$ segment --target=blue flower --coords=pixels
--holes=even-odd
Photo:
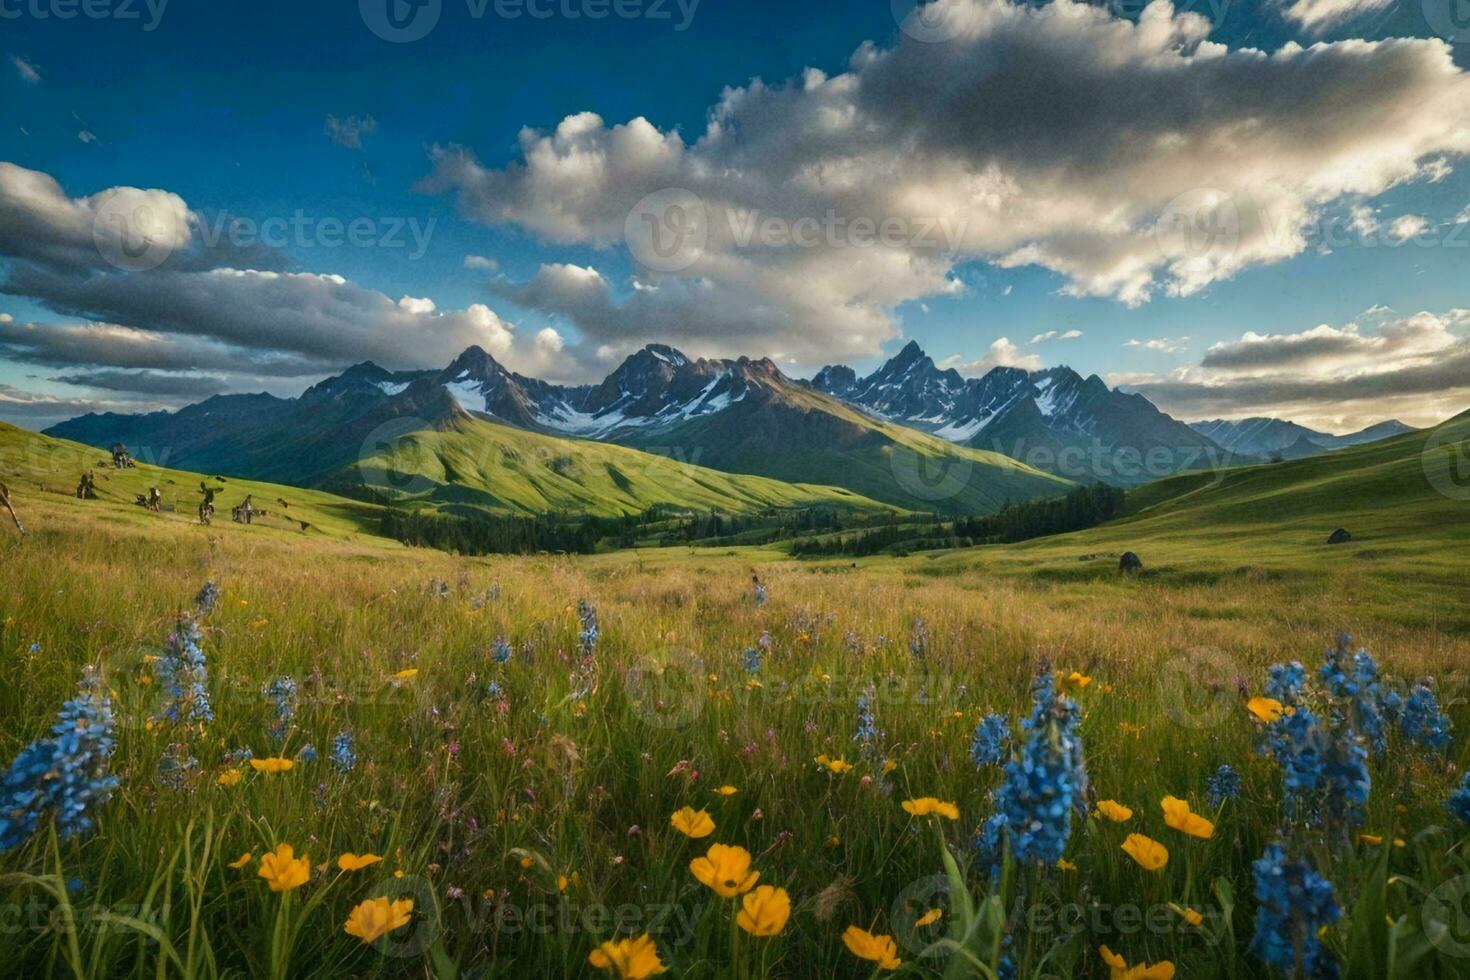
[[[767,601],[768,598],[766,586],[757,580],[754,584],[754,602],[757,607],[763,606]]]
[[[184,616],[166,640],[164,651],[154,665],[157,682],[167,701],[161,716],[163,720],[188,724],[212,722],[214,716],[209,694],[207,661],[201,647],[202,637],[196,621],[191,616]]]
[[[1033,714],[1022,723],[1027,738],[1019,757],[1007,763],[997,803],[1012,854],[1019,862],[1036,862],[1053,866],[1063,855],[1070,835],[1072,811],[1084,805],[1087,778],[1080,735],[1080,714],[1075,702],[1057,694],[1050,671],[1039,675],[1033,686]]]
[[[346,773],[352,770],[357,763],[357,756],[355,752],[353,735],[348,731],[342,730],[334,738],[331,753],[331,760],[335,768],[342,773]]]
[[[1441,712],[1434,691],[1422,682],[1413,687],[1400,715],[1400,726],[1405,736],[1415,743],[1436,750],[1446,750],[1453,740],[1450,730],[1452,726],[1449,718]]]
[[[101,685],[89,668],[78,685],[78,695],[64,704],[50,735],[24,748],[0,780],[0,853],[14,848],[32,836],[47,818],[54,819],[58,837],[64,841],[92,831],[95,812],[107,801],[118,786],[118,779],[109,773],[109,760],[115,748],[114,725],[110,699],[101,693]]]
[[[273,702],[276,717],[270,728],[271,735],[278,742],[284,740],[291,721],[296,711],[297,684],[291,676],[281,676],[270,681],[262,689],[262,695]]]
[[[1363,739],[1342,722],[1329,729],[1306,707],[1298,707],[1293,714],[1284,716],[1267,726],[1266,752],[1282,766],[1287,816],[1292,818],[1325,819],[1355,827],[1363,821],[1363,810],[1371,790],[1371,779],[1367,766],[1367,749]]]
[[[972,759],[977,767],[1000,764],[1004,760],[1010,738],[1010,728],[1006,717],[997,713],[992,713],[981,720],[974,730],[971,748]]]
[[[512,658],[513,652],[511,644],[502,636],[496,639],[492,647],[491,655],[494,662],[498,664],[505,664]]]
[[[313,744],[307,743],[297,752],[297,759],[304,764],[310,764],[318,761],[319,755]]]
[[[1272,843],[1253,865],[1255,895],[1258,905],[1250,951],[1267,964],[1293,975],[1299,971],[1312,980],[1337,980],[1338,967],[1318,938],[1321,928],[1339,920],[1340,911],[1331,883],[1319,874],[1304,860],[1287,860],[1282,845]]]
[[[912,627],[909,645],[911,655],[915,658],[921,658],[927,653],[929,638],[926,621],[921,617],[916,617]]]
[[[584,657],[591,655],[598,641],[600,635],[596,608],[583,599],[579,603],[577,612],[580,623],[579,643],[581,651]]]
[[[194,600],[194,606],[197,613],[202,616],[207,615],[213,611],[220,597],[220,591],[214,581],[206,581]]]
[[[1467,771],[1456,790],[1450,795],[1445,804],[1447,810],[1463,822],[1470,824],[1470,771]]]
[[[1207,789],[1209,793],[1212,808],[1218,808],[1223,802],[1239,798],[1241,791],[1241,778],[1238,772],[1228,764],[1223,764],[1207,779]]]
[[[762,663],[760,650],[756,647],[750,647],[745,650],[743,654],[744,667],[747,672],[753,675],[759,673]]]
[[[1265,690],[1265,695],[1279,701],[1284,705],[1293,706],[1304,689],[1306,681],[1305,669],[1300,662],[1294,661],[1288,664],[1277,664],[1270,667],[1268,680]]]
[[[188,753],[185,745],[171,745],[161,757],[158,766],[158,777],[163,784],[174,789],[181,789],[187,781],[190,772],[195,771],[198,767],[197,759]]]
[[[859,699],[857,727],[853,740],[859,744],[864,755],[874,760],[882,757],[881,745],[884,735],[883,731],[877,727],[873,706],[876,696],[875,688],[870,684]]]

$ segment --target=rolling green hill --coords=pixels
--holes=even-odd
[[[644,452],[619,445],[549,436],[460,414],[439,426],[409,431],[380,445],[379,450],[322,482],[324,486],[356,494],[369,487],[393,499],[431,503],[440,506],[466,505],[525,514],[552,512],[581,513],[609,516],[639,513],[657,505],[748,514],[774,508],[825,506],[851,510],[894,509],[842,488],[782,482],[775,479],[716,471],[684,461],[677,453]]]
[[[635,444],[647,447],[676,447],[701,464],[728,472],[753,474],[782,480],[835,485],[903,509],[951,514],[989,514],[1012,502],[1062,494],[1074,484],[998,453],[970,448],[863,413],[811,388],[786,383],[769,397],[738,402],[722,411],[644,436]]]
[[[22,522],[35,504],[64,503],[106,514],[108,520],[140,520],[196,523],[200,481],[217,490],[213,527],[231,526],[230,509],[251,494],[256,507],[265,511],[250,528],[301,535],[336,538],[375,534],[382,507],[315,490],[164,468],[140,462],[130,469],[114,469],[108,451],[0,424],[0,481],[8,486]],[[135,498],[156,485],[162,496],[162,511],[156,515],[135,504]],[[74,494],[82,472],[92,470],[98,499],[78,501]],[[0,523],[9,524],[9,516],[0,511]],[[381,539],[383,544],[395,547],[397,543]],[[301,521],[310,527],[303,533]]]

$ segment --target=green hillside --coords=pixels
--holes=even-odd
[[[363,460],[323,482],[325,486],[345,490],[368,486],[393,498],[445,505],[471,505],[493,510],[527,514],[553,512],[580,513],[608,516],[640,513],[655,505],[746,514],[774,508],[822,506],[862,510],[893,509],[844,488],[783,482],[765,477],[725,473],[687,462],[677,453],[659,454],[606,443],[559,438],[461,416],[440,427],[407,432]]]
[[[951,514],[989,514],[1009,503],[1065,493],[1072,483],[998,453],[961,446],[911,428],[872,417],[815,390],[792,385],[777,400],[740,402],[724,410],[645,437],[642,445],[679,446],[702,464],[729,472],[754,474],[785,481],[835,485],[903,509]]]
[[[163,468],[139,462],[132,468],[114,469],[108,452],[66,440],[54,438],[0,423],[0,481],[7,485],[23,523],[32,506],[62,503],[95,510],[113,521],[168,521],[196,524],[200,481],[217,490],[213,527],[233,526],[229,511],[250,493],[255,507],[265,511],[249,529],[320,537],[343,538],[362,534],[375,535],[382,507],[347,499],[329,493],[276,484]],[[74,494],[82,472],[92,470],[98,499],[78,501]],[[162,510],[156,515],[135,504],[135,498],[156,486],[162,495]],[[0,512],[0,522],[9,523],[9,516]],[[301,521],[310,525],[303,533]],[[384,538],[383,544],[397,546]]]

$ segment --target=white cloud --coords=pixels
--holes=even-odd
[[[1040,370],[1042,366],[1040,355],[1031,354],[1023,355],[1015,344],[1004,336],[994,341],[983,356],[975,360],[967,361],[959,354],[954,354],[938,362],[937,366],[942,369],[953,369],[966,376],[973,377],[980,377],[997,367],[1014,367],[1031,371]]]
[[[1015,4],[990,0],[934,0],[925,10],[961,27],[945,44],[921,44],[901,34],[896,48],[862,45],[840,75],[811,70],[780,85],[757,81],[724,91],[696,137],[658,128],[642,116],[612,125],[590,112],[568,116],[552,130],[523,129],[518,157],[504,167],[486,166],[464,147],[436,147],[423,190],[456,194],[461,211],[477,221],[517,226],[546,242],[604,247],[625,244],[625,221],[644,196],[679,187],[695,196],[696,208],[649,215],[656,221],[701,215],[692,226],[659,225],[668,236],[689,230],[705,239],[681,268],[646,275],[662,288],[640,307],[699,353],[712,338],[698,320],[677,317],[697,291],[709,319],[738,330],[719,339],[754,353],[779,349],[817,364],[845,356],[874,356],[897,332],[896,305],[963,289],[952,274],[958,262],[977,257],[1004,267],[1040,265],[1064,277],[1066,293],[1144,303],[1157,294],[1189,296],[1248,268],[1301,254],[1321,213],[1343,200],[1362,201],[1404,182],[1432,178],[1447,156],[1470,151],[1470,80],[1441,40],[1403,39],[1233,50],[1210,40],[1207,19],[1154,2],[1133,21],[1081,3]],[[892,222],[909,235],[879,247],[856,247],[842,235],[820,235],[808,248],[738,232],[768,218],[787,229],[830,216]],[[630,301],[614,292],[596,309],[545,308],[570,317],[600,345],[650,338],[631,317],[612,312]],[[635,215],[634,235],[649,234]]]
[[[1470,224],[1470,204],[1467,204],[1465,208],[1457,215],[1453,222],[1455,224]]]
[[[1124,346],[1169,354],[1177,354],[1183,352],[1191,338],[1186,336],[1177,338],[1162,337],[1145,340],[1131,339],[1125,342]]]
[[[498,269],[498,262],[494,259],[479,255],[466,255],[463,261],[464,268],[478,270],[493,271]]]
[[[360,150],[363,148],[362,137],[377,131],[377,121],[370,115],[360,117],[353,115],[340,119],[330,114],[325,118],[324,133],[333,143],[347,148]]]
[[[1387,232],[1390,238],[1396,242],[1405,242],[1425,232],[1431,225],[1425,216],[1409,214],[1401,216],[1393,221],[1388,227]]]
[[[1172,414],[1187,418],[1265,415],[1292,419],[1336,431],[1359,428],[1395,416],[1411,424],[1428,425],[1470,407],[1470,310],[1454,309],[1440,313],[1423,312],[1383,322],[1369,330],[1353,322],[1341,326],[1321,325],[1290,334],[1245,333],[1239,340],[1211,346],[1198,366],[1182,368],[1165,375],[1134,376],[1127,382]]]
[[[38,68],[30,61],[12,52],[9,57],[20,78],[28,84],[38,84],[41,79],[41,74]]]
[[[1289,20],[1310,33],[1321,34],[1347,21],[1384,10],[1392,5],[1393,0],[1282,0],[1279,5],[1283,15]]]
[[[1049,331],[1034,335],[1031,340],[1032,345],[1049,342],[1056,340],[1068,340],[1080,338],[1083,334],[1081,330],[1070,329],[1065,331]]]

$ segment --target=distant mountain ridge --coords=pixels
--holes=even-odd
[[[1266,459],[1299,459],[1338,449],[1365,444],[1401,435],[1418,430],[1396,419],[1378,423],[1356,432],[1339,436],[1314,430],[1289,421],[1274,418],[1254,417],[1241,420],[1213,420],[1190,423],[1191,428],[1231,451]]]
[[[651,345],[631,355],[599,385],[563,386],[512,373],[480,347],[470,347],[442,370],[394,372],[367,361],[314,385],[294,400],[264,395],[221,395],[171,413],[87,415],[53,426],[47,434],[104,447],[116,442],[169,454],[168,464],[257,478],[351,491],[343,482],[385,426],[397,438],[411,431],[453,433],[460,439],[494,440],[494,429],[467,424],[472,421],[495,423],[566,441],[569,457],[580,439],[614,442],[689,464],[801,485],[825,486],[896,507],[952,513],[988,513],[1012,502],[1065,492],[1068,482],[995,453],[969,448],[861,412],[805,383],[787,378],[770,359],[692,359],[666,345]],[[445,460],[463,467],[472,454],[448,438],[416,441],[435,448],[425,462],[443,483],[495,484],[488,474],[437,473]],[[556,453],[544,439],[536,451]]]
[[[1225,465],[1231,456],[1209,438],[1160,411],[1143,396],[1112,390],[1095,374],[1086,378],[1065,365],[1038,371],[998,366],[979,378],[965,378],[952,369],[941,369],[912,341],[874,373],[862,379],[849,367],[834,365],[823,368],[812,380],[812,386],[880,417],[914,427],[959,444],[999,452],[1071,479],[1134,485],[1190,468]]]

